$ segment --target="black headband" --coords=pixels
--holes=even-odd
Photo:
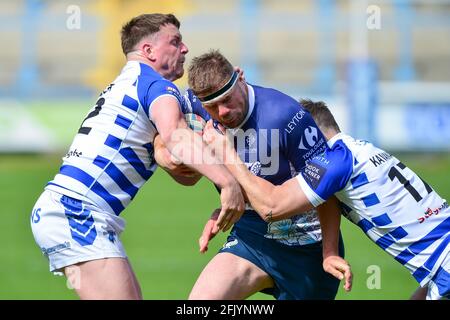
[[[207,96],[202,98],[198,97],[198,99],[202,102],[209,102],[224,94],[233,87],[239,75],[237,71],[234,71],[230,79],[222,88],[215,92]]]

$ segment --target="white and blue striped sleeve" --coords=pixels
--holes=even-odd
[[[324,154],[314,157],[300,172],[297,176],[297,181],[305,194],[313,206],[317,206],[324,202],[335,193],[343,189],[349,180],[353,171],[353,166],[352,155],[349,149],[339,140],[331,149],[327,149]]]

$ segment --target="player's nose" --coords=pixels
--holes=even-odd
[[[189,50],[185,43],[183,42],[182,41],[181,48],[181,52],[182,54],[186,54],[190,51]]]
[[[219,105],[218,109],[219,115],[219,117],[220,119],[224,119],[228,118],[228,117],[230,113],[230,108],[229,110],[226,106],[222,105]]]

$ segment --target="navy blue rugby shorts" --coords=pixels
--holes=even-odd
[[[338,290],[340,281],[323,270],[322,246],[322,242],[300,246],[288,246],[275,241],[275,240],[265,238],[260,235],[240,231],[238,235],[234,228],[227,239],[227,242],[219,252],[226,252],[234,254],[251,262],[263,270],[273,278],[275,284],[274,288],[265,289],[261,292],[272,295],[278,300],[331,300],[335,298]],[[344,243],[340,235],[339,248],[339,253],[344,258]]]

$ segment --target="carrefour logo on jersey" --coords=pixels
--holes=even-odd
[[[317,128],[310,126],[305,129],[304,134],[301,138],[300,143],[298,148],[303,150],[307,150],[314,146],[316,143],[318,139],[318,132]],[[306,147],[305,145],[306,142]]]
[[[307,152],[303,155],[303,159],[309,159],[313,156],[317,155],[321,153],[326,149],[326,145],[323,137],[319,138],[319,132],[317,127],[312,126],[308,126],[304,131],[299,144],[298,149],[303,150],[307,150]]]

